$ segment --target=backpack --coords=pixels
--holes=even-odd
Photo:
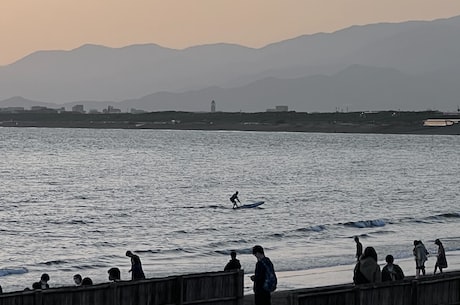
[[[261,261],[265,268],[265,280],[263,285],[263,289],[269,292],[273,292],[276,290],[277,286],[277,278],[272,264],[268,258],[266,262],[265,259],[261,260]]]

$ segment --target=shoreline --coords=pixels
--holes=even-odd
[[[184,123],[173,124],[141,123],[135,124],[128,122],[59,122],[17,121],[0,122],[0,127],[31,128],[68,128],[91,129],[133,129],[178,130],[217,131],[246,131],[269,132],[292,132],[315,133],[349,133],[372,134],[400,134],[423,135],[460,135],[460,124],[456,124],[452,126],[440,127],[428,127],[419,125],[383,124],[363,124],[329,123],[325,122],[312,124],[251,124],[240,123],[218,124]]]
[[[324,133],[361,133],[384,134],[417,134],[440,135],[460,135],[460,113],[445,114],[435,111],[412,112],[408,111],[350,112],[315,113],[297,112],[230,113],[218,112],[204,112],[200,113],[171,111],[136,114],[123,113],[105,114],[89,114],[73,112],[54,113],[34,112],[26,112],[10,113],[0,112],[0,127],[72,128],[113,129],[152,129],[185,130],[242,131],[297,132]],[[433,120],[433,126],[424,126],[427,120]]]

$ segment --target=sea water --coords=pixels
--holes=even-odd
[[[73,273],[91,277],[95,283],[107,282],[107,270],[112,267],[120,267],[123,279],[129,279],[130,260],[124,254],[129,249],[140,256],[147,277],[162,277],[172,275],[223,270],[231,250],[236,250],[247,275],[253,272],[255,261],[250,249],[258,243],[263,246],[278,272],[353,264],[355,251],[354,236],[359,236],[364,246],[375,246],[381,261],[389,253],[397,260],[412,257],[413,240],[421,238],[430,252],[435,253],[434,238],[442,239],[447,251],[460,250],[459,211],[458,196],[460,183],[459,166],[460,136],[448,136],[207,131],[68,129],[0,128],[0,226],[1,236],[0,259],[0,283],[4,291],[15,291],[30,287],[45,272],[49,274],[51,287],[73,285]],[[238,189],[242,203],[266,201],[260,208],[233,210],[229,197]]]

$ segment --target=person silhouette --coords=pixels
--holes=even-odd
[[[361,284],[370,283],[381,282],[381,272],[380,267],[378,263],[378,257],[376,252],[373,247],[366,247],[362,255],[359,260],[356,264],[354,270],[353,282],[357,285]]]
[[[238,206],[236,202],[237,200],[239,204],[240,203],[241,203],[238,197],[238,191],[236,191],[230,198],[230,200],[233,204],[233,209],[238,208]]]
[[[394,258],[392,255],[388,255],[387,254],[386,259],[387,264],[383,267],[381,275],[382,275],[382,281],[393,281],[400,280],[404,279],[404,274],[402,270],[399,265],[394,264]]]
[[[138,255],[134,254],[130,251],[127,251],[125,255],[131,258],[131,268],[129,271],[132,275],[132,280],[138,280],[145,279],[145,277],[142,266],[141,261]]]
[[[115,282],[120,281],[120,272],[119,268],[113,267],[108,270],[109,277],[108,275],[109,280]]]
[[[447,268],[448,265],[447,264],[446,256],[444,247],[442,243],[439,239],[436,239],[434,243],[437,245],[438,245],[437,258],[435,265],[434,274],[436,274],[438,267],[441,274],[442,272],[443,274],[443,268]]]
[[[73,277],[73,279],[75,283],[76,286],[81,286],[82,284],[82,276],[79,274],[75,274]]]
[[[357,261],[359,261],[360,258],[363,252],[363,246],[361,242],[360,241],[358,236],[356,236],[355,235],[354,240],[356,243],[356,252],[355,256]]]
[[[273,264],[269,258],[265,256],[264,250],[262,246],[258,245],[255,245],[252,250],[253,255],[256,257],[257,261],[254,274],[250,277],[253,282],[254,300],[255,305],[271,305],[271,293],[276,288],[277,280]],[[267,285],[271,282],[271,286]],[[272,281],[268,281],[269,278]]]
[[[224,271],[235,270],[237,270],[241,269],[241,265],[239,260],[235,258],[237,254],[236,251],[231,251],[230,255],[231,257],[230,261],[227,263],[224,269]]]
[[[49,287],[48,280],[49,282],[50,278],[48,274],[47,273],[43,273],[41,276],[40,281],[36,282],[33,283],[32,288],[35,289],[48,289]]]
[[[428,260],[427,255],[429,254],[421,240],[414,240],[414,246],[413,253],[415,257],[416,267],[416,278],[420,278],[420,270],[424,276],[426,274],[425,269],[425,262]]]
[[[82,279],[82,283],[81,286],[89,286],[93,285],[93,282],[91,278],[87,277],[86,277]]]

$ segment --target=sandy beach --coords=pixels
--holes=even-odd
[[[282,291],[296,289],[317,287],[334,285],[352,283],[354,265],[343,265],[339,266],[320,268],[305,270],[293,271],[277,272],[278,282],[278,286],[277,291]],[[403,270],[406,276],[415,276],[415,263],[413,258],[407,258],[405,259],[395,259],[395,264],[398,264]],[[444,270],[445,272],[460,270],[460,251],[452,251],[446,253],[449,267]],[[436,257],[431,255],[425,265],[426,267],[426,275],[428,276],[433,274]],[[250,274],[245,274],[245,295],[252,294],[252,283],[250,279]],[[382,269],[386,262],[379,257],[379,263]]]

